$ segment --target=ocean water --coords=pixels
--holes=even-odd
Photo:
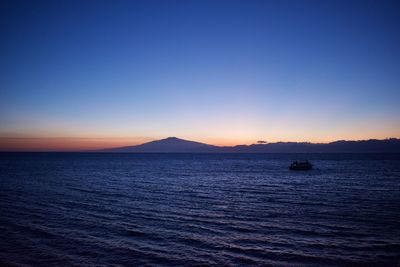
[[[0,266],[230,266],[251,266],[400,266],[400,155],[352,154],[227,154],[223,155],[197,154],[107,154],[85,153],[0,153]],[[308,159],[315,164],[315,170],[303,172],[288,171],[288,165],[295,159]]]

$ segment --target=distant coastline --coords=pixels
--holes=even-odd
[[[400,139],[392,138],[381,140],[376,139],[352,141],[341,140],[328,143],[291,142],[279,142],[269,143],[265,142],[249,145],[223,146],[218,146],[192,141],[182,139],[174,137],[167,137],[169,138],[148,142],[140,145],[119,147],[115,148],[96,150],[91,152],[114,152],[137,153],[400,153]]]

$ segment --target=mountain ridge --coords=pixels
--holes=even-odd
[[[400,139],[394,138],[385,139],[381,140],[375,139],[351,141],[341,140],[325,143],[295,142],[281,142],[254,144],[248,145],[224,146],[218,146],[182,139],[175,137],[169,137],[164,139],[151,141],[143,144],[132,146],[128,146],[106,149],[98,150],[95,152],[114,152],[147,153],[400,153]]]
[[[217,146],[210,145],[198,142],[182,139],[175,137],[169,137],[164,139],[151,141],[143,144],[132,146],[127,146],[115,148],[101,150],[101,152],[127,152],[150,153],[192,153],[207,152],[213,148],[217,148]]]

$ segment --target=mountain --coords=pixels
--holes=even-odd
[[[108,149],[102,150],[102,152],[126,152],[149,153],[197,153],[212,152],[219,147],[197,142],[180,139],[175,137],[168,137],[168,138],[160,140],[153,141],[139,145],[134,146],[130,146]]]
[[[349,141],[337,141],[329,143],[319,143],[297,142],[281,142],[262,144],[242,145],[231,147],[222,147],[219,152],[232,153],[400,153],[400,139],[391,138],[391,139],[380,140],[370,139],[372,140]]]
[[[170,137],[165,139],[150,142],[139,145],[100,150],[99,152],[125,152],[148,153],[400,153],[400,139],[395,138],[380,140],[373,139],[369,140],[351,141],[342,140],[329,143],[286,142],[267,143],[247,145],[229,146],[215,146],[197,142],[185,140],[174,137]]]

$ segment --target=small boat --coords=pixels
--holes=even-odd
[[[304,161],[296,161],[292,163],[289,167],[289,170],[311,170],[313,166],[308,160]]]

